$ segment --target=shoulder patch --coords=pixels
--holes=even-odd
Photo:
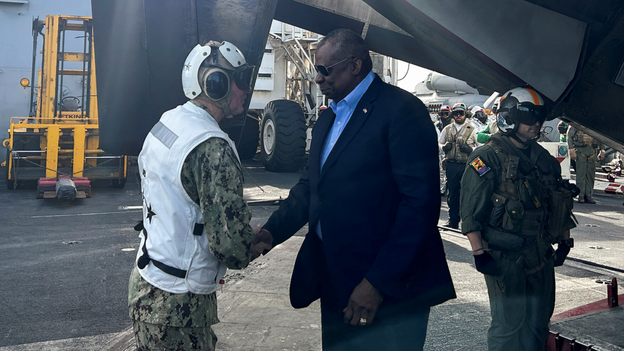
[[[482,176],[486,174],[490,169],[481,159],[478,155],[472,162],[471,160],[470,164],[474,170],[475,169],[479,175],[480,176]]]

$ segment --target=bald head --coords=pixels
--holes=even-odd
[[[331,60],[337,60],[352,57],[359,58],[362,63],[361,75],[366,76],[372,69],[372,61],[370,57],[368,46],[359,34],[351,30],[340,28],[332,31],[319,42],[317,49],[319,49],[328,43],[332,44]]]

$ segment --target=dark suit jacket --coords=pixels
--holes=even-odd
[[[324,304],[330,300],[340,311],[345,307],[354,288],[365,278],[385,295],[385,303],[415,299],[421,300],[423,306],[431,306],[455,297],[455,294],[437,226],[440,210],[438,150],[435,130],[426,108],[420,100],[403,90],[385,83],[377,76],[363,96],[321,170],[320,159],[326,138],[336,115],[328,108],[319,118],[314,128],[309,158],[300,180],[291,190],[288,197],[272,215],[265,226],[273,235],[275,245],[285,241],[309,221],[309,231],[298,255],[291,283],[291,301],[294,307],[304,307],[322,294]],[[321,220],[323,242],[317,239],[316,225]],[[321,291],[319,285],[332,288]]]

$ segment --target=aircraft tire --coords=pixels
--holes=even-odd
[[[293,101],[285,100],[276,100],[268,103],[265,108],[262,123],[261,152],[263,164],[266,170],[274,172],[294,172],[300,170],[305,164],[306,128],[305,118],[299,104]]]

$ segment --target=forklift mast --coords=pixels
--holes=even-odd
[[[99,147],[99,129],[92,21],[91,17],[48,15],[44,21],[34,18],[32,27],[33,37],[33,49],[31,82],[22,78],[21,86],[30,88],[30,111],[28,117],[11,117],[9,138],[2,143],[7,149],[7,167],[6,182],[9,189],[37,182],[37,198],[59,198],[90,197],[91,191],[90,181],[96,179],[109,179],[114,186],[123,187],[127,176],[127,157],[107,155]],[[43,39],[40,69],[36,69],[38,59],[37,44],[40,35]],[[79,93],[74,94],[66,87],[70,84],[79,85]],[[37,71],[37,85],[33,84]],[[62,191],[63,185],[68,192]]]

